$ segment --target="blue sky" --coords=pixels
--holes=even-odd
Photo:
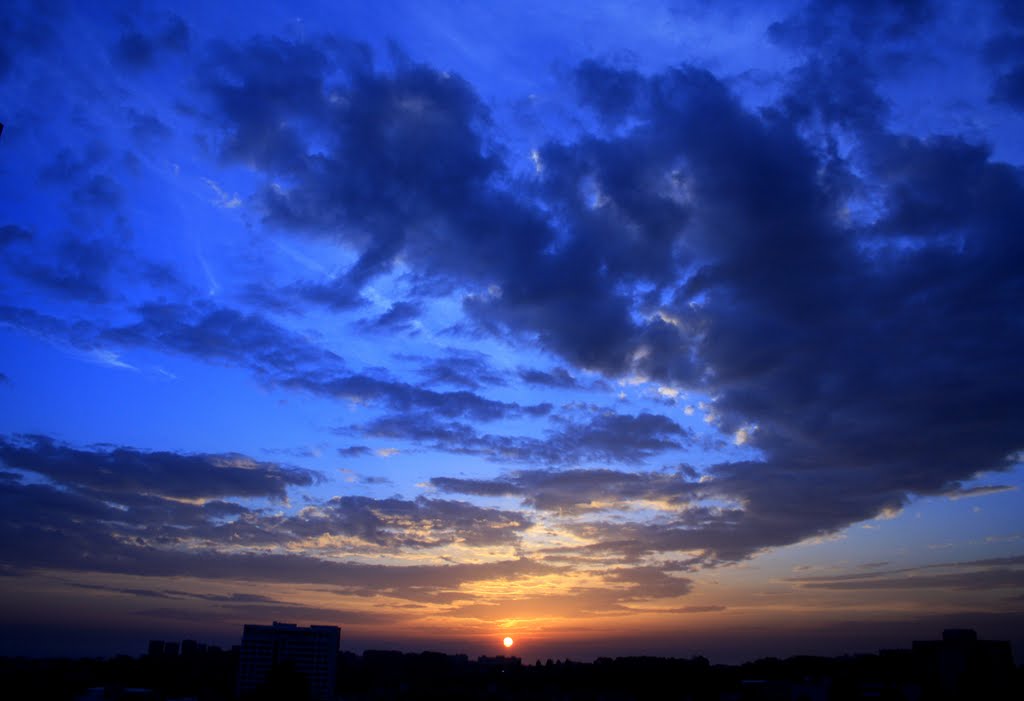
[[[161,635],[233,641],[243,623],[281,620],[342,625],[344,645],[489,652],[509,633],[525,657],[704,653],[721,660],[813,650],[868,650],[968,624],[989,637],[1011,637],[1021,619],[1022,354],[1024,17],[1014,3],[835,2],[571,4],[556,10],[547,3],[246,3],[14,3],[0,21],[0,248],[0,499],[0,619],[12,634],[3,651],[52,652],[55,629],[68,651],[115,651]]]

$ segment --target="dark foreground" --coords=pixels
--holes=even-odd
[[[1024,699],[1024,668],[1014,668],[1008,644],[954,648],[937,641],[915,644],[913,649],[834,658],[802,656],[783,660],[770,658],[735,666],[713,665],[703,658],[677,659],[646,657],[602,658],[592,663],[546,660],[527,665],[515,657],[483,657],[474,661],[463,655],[377,651],[338,653],[335,696],[337,700],[430,699],[457,701],[464,699],[580,701],[679,700],[757,700],[816,701],[858,699],[924,700],[937,699]],[[149,654],[136,658],[124,656],[111,659],[54,659],[0,658],[0,697],[5,699],[148,700],[195,699],[199,701],[227,701],[236,697],[238,649],[199,648],[182,654]],[[302,701],[311,698],[309,686],[294,668],[284,663],[275,669],[260,689],[245,698]]]

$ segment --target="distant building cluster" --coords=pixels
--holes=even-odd
[[[189,640],[179,642],[151,641],[146,655],[131,657],[66,659],[0,658],[3,698],[59,698],[80,701],[195,701],[360,701],[487,698],[496,701],[695,701],[852,701],[856,699],[882,699],[892,701],[995,701],[1024,699],[1024,665],[1015,668],[1010,642],[981,640],[973,630],[947,629],[939,640],[914,641],[909,648],[883,650],[876,654],[764,658],[738,665],[711,664],[706,658],[602,657],[591,663],[547,660],[529,664],[514,656],[482,656],[472,661],[466,654],[366,650],[361,654],[340,650],[340,629],[334,626],[301,626],[276,622],[270,625],[245,625],[241,643],[226,651]]]
[[[186,639],[179,642],[175,641],[149,640],[147,655],[152,658],[173,657],[180,655],[184,657],[192,657],[209,653],[218,653],[223,652],[219,646],[201,643],[191,639]]]
[[[327,701],[333,698],[336,682],[337,657],[340,644],[340,629],[335,626],[313,625],[305,629],[293,624],[275,622],[271,625],[244,625],[238,672],[238,694],[243,697],[275,683],[274,674],[283,676],[291,673],[304,680],[309,686],[310,697],[318,701]]]
[[[997,641],[979,640],[975,631],[967,629],[946,629],[941,640],[929,641],[914,641],[912,645],[912,657],[919,677],[931,681],[932,686],[941,691],[967,693],[992,686],[999,687],[1013,669],[1013,656],[1009,641]]]

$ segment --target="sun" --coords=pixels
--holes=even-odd
[[[502,642],[503,642],[504,647],[509,648],[514,644],[514,642],[513,638],[509,637],[505,637]]]

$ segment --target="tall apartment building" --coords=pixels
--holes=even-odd
[[[275,622],[271,625],[246,624],[244,628],[239,663],[238,694],[243,697],[264,685],[274,667],[289,664],[308,681],[312,698],[318,701],[330,701],[334,696],[336,676],[337,655],[340,643],[340,629],[336,626],[324,626],[314,625],[307,628],[301,628],[294,624]]]

